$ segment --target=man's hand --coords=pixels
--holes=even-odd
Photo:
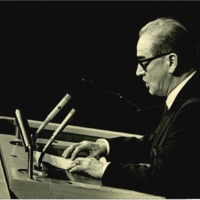
[[[99,159],[101,157],[106,155],[106,147],[105,143],[101,142],[81,141],[83,142],[73,144],[68,147],[63,153],[62,156],[66,158],[70,158],[73,160],[77,157],[78,153],[83,152],[87,153],[88,157],[96,157],[94,158]]]
[[[83,172],[90,175],[95,178],[100,179],[101,179],[102,175],[102,171],[104,164],[93,157],[82,158],[78,157],[80,158],[75,159],[68,168],[65,169],[70,171],[68,172]]]

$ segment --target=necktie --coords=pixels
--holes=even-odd
[[[166,113],[168,110],[168,108],[166,104],[164,106],[162,118],[163,118],[163,117]]]
[[[166,114],[168,110],[168,108],[166,104],[166,102],[163,107],[163,110],[161,116],[160,121],[154,133],[152,135],[151,133],[150,140],[153,139],[156,133],[159,132],[160,128],[162,125],[164,118],[164,117]]]

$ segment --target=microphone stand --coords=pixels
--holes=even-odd
[[[33,179],[33,148],[30,146],[28,146],[28,177],[31,179]]]
[[[16,124],[18,128],[19,133],[21,134],[21,138],[24,146],[25,148],[25,152],[29,151],[28,152],[28,178],[33,179],[33,150],[34,146],[31,139],[30,135],[27,134],[28,127],[28,123],[23,117],[20,110],[18,109],[16,109],[15,114]]]
[[[41,166],[40,166],[42,162],[42,160],[46,152],[49,148],[50,146],[62,131],[72,118],[74,115],[76,111],[76,110],[72,108],[71,110],[62,122],[55,131],[44,147],[38,159],[36,169],[41,169]]]

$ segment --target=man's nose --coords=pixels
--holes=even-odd
[[[145,75],[145,71],[144,70],[138,62],[136,73],[137,76],[141,76]]]

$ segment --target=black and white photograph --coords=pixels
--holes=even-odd
[[[0,199],[163,199],[200,199],[200,189],[198,183],[200,179],[200,147],[199,143],[200,123],[200,2],[196,1],[66,1],[0,1],[0,148]]]

